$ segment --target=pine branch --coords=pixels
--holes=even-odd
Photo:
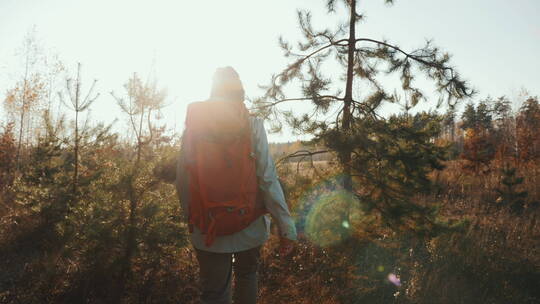
[[[282,99],[272,102],[266,103],[262,105],[251,108],[250,110],[254,110],[267,108],[272,107],[285,102],[292,101],[301,101],[312,100],[315,98],[311,97],[303,97],[301,98],[286,98]],[[331,95],[321,95],[316,97],[322,99],[343,100],[343,98]]]
[[[364,41],[371,42],[388,47],[401,53],[407,57],[405,58],[409,58],[419,62],[427,66],[428,66],[443,70],[448,70],[452,73],[452,77],[454,77],[454,69],[450,67],[439,64],[435,62],[430,62],[423,59],[424,58],[428,58],[433,56],[427,55],[422,56],[418,55],[414,55],[410,53],[404,51],[400,48],[382,41],[380,41],[368,38],[360,38],[355,41],[360,42]],[[363,51],[359,48],[356,48],[355,51]]]

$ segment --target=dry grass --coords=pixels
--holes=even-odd
[[[532,175],[526,175],[523,189],[529,191],[528,206],[522,214],[514,214],[509,207],[497,202],[498,196],[494,189],[500,186],[500,175],[497,169],[485,175],[475,176],[462,171],[460,161],[451,161],[444,171],[431,175],[438,188],[432,195],[418,198],[427,202],[437,202],[441,207],[440,214],[443,219],[468,222],[462,231],[433,238],[423,244],[397,237],[388,240],[386,244],[355,238],[329,248],[321,248],[304,239],[293,258],[289,262],[278,261],[268,252],[262,266],[262,303],[356,303],[539,303],[540,295],[537,285],[540,280],[540,239],[539,208],[534,208],[535,202],[539,200],[537,188]],[[334,168],[326,162],[317,163],[314,169],[309,162],[287,164],[281,168],[284,183],[288,188],[289,201],[295,209],[301,191],[313,185],[315,180],[332,175]],[[376,263],[389,265],[401,275],[403,285],[398,288],[392,285],[373,268]],[[519,174],[530,172],[523,169]],[[355,237],[363,235],[356,232]]]

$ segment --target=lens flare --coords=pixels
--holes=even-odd
[[[399,276],[395,275],[397,274],[390,273],[389,275],[388,273],[388,280],[393,284],[398,287],[402,286],[401,285],[401,282]]]
[[[354,196],[341,187],[342,181],[342,175],[337,175],[321,182],[305,190],[300,199],[300,209],[298,221],[301,230],[302,228],[306,236],[310,241],[320,246],[325,247],[340,243],[350,237],[353,225],[350,221],[351,217],[351,208],[354,204]]]

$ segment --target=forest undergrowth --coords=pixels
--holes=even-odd
[[[519,214],[501,200],[498,192],[501,176],[497,170],[479,177],[462,172],[462,160],[446,162],[446,169],[430,175],[437,188],[433,193],[417,197],[418,201],[435,202],[440,205],[440,216],[446,220],[463,222],[460,229],[421,240],[411,236],[401,235],[379,226],[376,219],[360,215],[351,216],[348,225],[336,219],[347,205],[334,200],[340,196],[333,165],[321,161],[315,170],[308,162],[287,164],[279,169],[283,185],[300,233],[300,240],[292,256],[284,258],[277,255],[277,239],[273,236],[263,249],[260,271],[260,303],[536,303],[540,298],[537,283],[540,279],[540,232],[537,203],[540,198],[529,178],[520,187],[529,191],[526,207]],[[32,162],[25,174],[15,177],[10,186],[2,189],[0,303],[197,303],[199,294],[196,259],[188,243],[170,173],[172,149],[164,148],[159,152],[169,156],[150,162],[135,182],[152,186],[139,206],[135,224],[137,248],[129,261],[129,275],[121,277],[130,226],[128,201],[117,196],[128,186],[126,179],[132,172],[121,170],[126,151],[117,148],[100,150],[99,166],[92,157],[84,157],[82,175],[88,178],[85,191],[71,204],[72,194],[61,186],[64,178],[68,151],[55,151],[54,145],[41,143],[29,155]],[[116,294],[122,277],[125,281],[123,295]],[[69,204],[70,210],[62,209],[61,203]],[[330,209],[324,207],[333,201]],[[527,171],[517,174],[527,176]]]

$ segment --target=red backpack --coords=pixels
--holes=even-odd
[[[189,175],[189,192],[190,196],[189,213],[190,232],[194,224],[206,237],[205,242],[208,247],[213,243],[215,236],[228,235],[242,230],[259,217],[266,212],[259,195],[254,153],[252,152],[251,137],[251,128],[248,111],[243,102],[221,101],[206,101],[193,103],[188,106],[184,139],[185,166]]]

